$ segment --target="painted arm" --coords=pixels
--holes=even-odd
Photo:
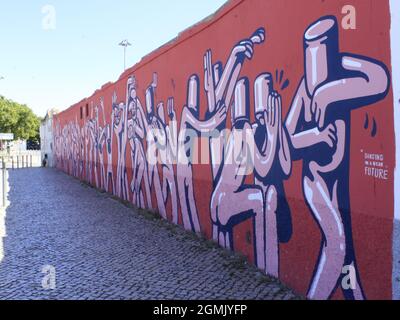
[[[94,125],[92,121],[89,121],[88,125],[88,129],[92,140],[93,141],[95,140]]]
[[[155,124],[154,123],[150,125],[152,129],[153,135],[157,144],[157,148],[162,148],[164,149],[166,145],[166,137],[165,126],[164,124],[158,116],[154,116],[157,120]]]
[[[210,113],[214,112],[216,105],[215,80],[214,76],[214,72],[212,64],[212,55],[211,50],[208,50],[205,55],[204,58],[204,87],[207,94],[208,106],[209,111]]]
[[[254,52],[254,45],[263,43],[265,39],[265,31],[263,28],[259,28],[253,35],[250,39],[241,41],[239,44],[234,47],[227,62],[220,80],[215,91],[216,102],[221,101],[226,93],[224,102],[226,106],[230,106],[230,104],[238,78],[239,78],[241,69],[246,58],[250,60],[252,59]]]
[[[304,79],[303,78],[291,106],[290,111],[287,117],[285,126],[288,132],[291,143],[294,149],[298,150],[310,147],[324,142],[328,144],[330,147],[334,147],[337,140],[335,126],[329,125],[324,131],[320,131],[317,127],[305,131],[297,132],[298,123],[299,123],[301,115],[305,106],[305,101],[304,101],[307,96]],[[305,115],[306,113],[305,109],[304,111]]]
[[[100,104],[102,112],[103,120],[103,126],[105,129],[106,123],[105,112],[104,101],[103,96],[100,100]]]
[[[281,96],[279,96],[278,101],[279,106],[278,123],[279,149],[278,153],[279,161],[281,167],[285,176],[287,177],[290,175],[292,163],[291,162],[291,157],[288,140],[288,136],[286,130],[283,125],[282,114],[282,100]]]
[[[137,103],[138,115],[139,122],[144,132],[144,136],[148,131],[149,133],[149,126],[146,115],[145,114],[143,107],[139,99],[137,99]]]
[[[264,123],[267,134],[268,139],[266,148],[265,153],[260,152],[258,148],[254,146],[254,168],[257,173],[261,176],[266,177],[268,174],[275,160],[276,153],[280,126],[279,122],[281,118],[281,101],[280,97],[275,93],[271,93],[268,98],[268,107],[266,111],[264,111]],[[254,136],[255,135],[251,134],[252,138],[254,142]]]
[[[169,124],[166,130],[167,132],[167,139],[168,137],[170,151],[173,158],[174,159],[176,159],[177,153],[177,146],[178,142],[177,127],[176,113],[174,109],[174,99],[169,97],[167,105],[168,113],[170,119]]]
[[[138,119],[137,118],[134,124],[134,127],[135,133],[140,139],[144,139],[145,135],[144,131]]]
[[[336,102],[340,102],[362,98],[372,98],[383,94],[388,90],[389,84],[389,77],[384,68],[380,65],[365,59],[355,57],[347,55],[342,57],[341,65],[345,70],[358,72],[363,74],[359,76],[335,81],[328,83],[317,89],[312,100],[312,113],[320,128],[323,128],[325,124],[325,116],[329,105]]]
[[[185,106],[182,113],[182,123],[188,124],[192,127],[197,131],[201,133],[207,133],[216,129],[226,118],[226,109],[225,105],[221,105],[218,109],[215,115],[208,120],[202,121],[196,118],[189,109]]]
[[[134,149],[135,151],[135,144],[134,139],[129,139],[128,138],[131,149],[131,154]],[[134,168],[133,163],[134,162],[132,159],[132,168]]]
[[[291,157],[288,140],[288,135],[285,128],[284,129],[281,123],[280,127],[281,127],[279,135],[279,142],[280,146],[279,151],[279,161],[282,169],[285,176],[288,177],[290,174],[292,166]]]
[[[249,134],[246,139],[249,144],[250,155],[254,149],[253,159],[254,169],[260,176],[265,177],[267,176],[274,162],[275,155],[276,151],[276,141],[269,141],[267,147],[265,154],[261,153],[256,146],[254,139],[254,135]]]
[[[99,145],[102,146],[103,146],[106,140],[106,127],[102,128],[104,129],[101,129],[99,140]]]
[[[112,114],[111,119],[111,124],[112,125],[108,126],[108,138],[110,141],[110,148],[112,152],[113,142],[113,138],[114,122],[114,117]]]
[[[127,142],[126,141],[127,137],[128,123],[128,108],[127,104],[124,105],[123,114],[123,118],[120,120],[123,121],[123,134],[122,132],[123,141]]]

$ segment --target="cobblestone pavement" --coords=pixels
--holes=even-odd
[[[62,173],[51,169],[23,169],[10,172],[9,179],[10,191],[8,196],[10,203],[3,221],[7,237],[0,233],[0,299],[180,299],[297,299],[298,297],[277,282],[263,275],[240,258],[170,224],[135,212],[130,208]],[[42,273],[44,265],[54,266],[56,273],[56,290],[44,290],[41,281],[49,273]]]

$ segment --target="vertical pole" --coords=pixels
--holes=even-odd
[[[126,69],[126,46],[124,46],[124,72]]]
[[[2,206],[5,207],[6,205],[6,183],[7,173],[6,164],[3,156],[2,161]]]
[[[21,155],[22,159],[22,164],[21,168],[24,168],[25,161],[24,156],[25,155]]]
[[[32,169],[33,165],[33,156],[31,153],[30,158],[30,166]]]
[[[3,193],[5,193],[5,189],[4,191],[3,186],[2,179],[3,181],[3,175],[4,173],[2,167],[0,170],[0,177],[1,181],[0,186],[0,203],[1,207],[5,207],[5,203],[3,203]]]
[[[14,160],[14,156],[11,156],[12,169],[14,170],[15,169]]]

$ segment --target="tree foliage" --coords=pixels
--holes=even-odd
[[[15,139],[28,140],[38,140],[39,136],[40,118],[36,116],[30,108],[25,105],[22,105],[12,101],[0,96],[0,133],[13,133]]]

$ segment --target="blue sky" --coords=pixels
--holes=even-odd
[[[27,105],[32,108],[37,115],[43,116],[48,108],[56,107],[62,110],[85,97],[90,95],[103,84],[109,81],[115,81],[123,71],[123,49],[117,45],[122,39],[129,39],[133,46],[127,50],[127,66],[132,66],[144,56],[173,38],[181,31],[216,11],[226,0],[88,0],[83,1],[73,0],[15,0],[11,1],[3,0],[0,5],[0,80],[0,95]],[[51,19],[51,11],[42,12],[43,8],[55,8],[55,20]],[[50,24],[55,21],[55,25]]]

